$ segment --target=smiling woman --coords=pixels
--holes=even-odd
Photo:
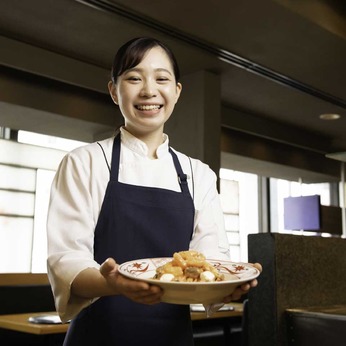
[[[119,273],[118,264],[142,258],[169,257],[172,253],[191,249],[201,252],[207,257],[222,260],[229,260],[229,249],[218,192],[216,188],[216,175],[207,165],[171,148],[168,135],[164,133],[164,126],[171,116],[182,89],[179,79],[179,70],[173,54],[163,43],[151,38],[136,38],[124,44],[116,54],[112,70],[112,79],[108,85],[111,98],[121,111],[125,124],[113,137],[82,147],[67,154],[62,161],[52,185],[50,205],[48,215],[48,273],[55,297],[56,305],[62,321],[72,320],[64,345],[139,345],[136,330],[141,330],[141,343],[159,346],[193,346],[193,339],[189,305],[162,304],[163,291],[159,286],[140,280],[133,280]],[[238,298],[250,289],[248,283],[225,294],[224,300],[230,301],[233,296]],[[254,286],[258,283],[254,279],[250,284]]]

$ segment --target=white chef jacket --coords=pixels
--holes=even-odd
[[[114,137],[75,149],[64,157],[58,169],[51,188],[51,193],[47,224],[48,252],[48,275],[51,283],[57,310],[62,320],[66,321],[72,318],[94,301],[73,296],[70,292],[71,284],[78,273],[87,268],[99,268],[101,264],[94,261],[93,250],[95,229],[110,176],[109,168],[111,164],[112,150]],[[224,227],[224,221],[218,193],[216,187],[216,175],[207,165],[196,159],[192,159],[181,153],[175,151],[178,157],[184,173],[188,175],[188,184],[195,208],[194,228],[190,248],[202,252],[207,258],[222,259],[229,259],[229,246]],[[177,191],[181,191],[172,157],[168,150],[169,142],[168,136],[164,134],[164,142],[157,150],[157,159],[153,160],[147,157],[147,145],[121,127],[121,146],[119,172],[119,181],[128,184],[161,188]]]

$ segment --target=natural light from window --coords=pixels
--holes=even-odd
[[[46,273],[47,248],[46,243],[46,221],[51,185],[57,168],[65,153],[87,143],[24,131],[18,131],[18,142],[12,140],[0,139],[1,144],[0,157],[0,273]]]
[[[82,145],[87,144],[84,142],[57,137],[41,134],[20,130],[18,133],[18,142],[23,143],[36,145],[41,146],[48,148],[52,148],[66,151],[70,151]]]

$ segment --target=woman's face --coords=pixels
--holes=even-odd
[[[163,49],[159,47],[155,47],[148,51],[141,62],[136,66],[126,71],[118,77],[116,84],[110,82],[109,89],[114,102],[118,104],[125,120],[125,128],[130,132],[135,135],[147,134],[152,132],[163,131],[164,124],[169,118],[179,97],[182,88],[180,83],[176,83],[172,65],[167,55]]]

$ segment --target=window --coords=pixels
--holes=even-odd
[[[225,226],[230,246],[231,257],[232,261],[248,261],[247,244],[248,235],[265,231],[260,229],[259,212],[260,212],[259,201],[264,199],[260,195],[259,182],[262,177],[255,174],[246,173],[227,169],[220,169],[220,195],[222,207],[224,214]],[[314,232],[293,231],[284,229],[284,197],[291,197],[313,195],[320,195],[321,205],[328,206],[339,206],[339,194],[337,184],[327,183],[305,184],[281,179],[269,178],[269,183],[270,207],[269,205],[270,228],[270,232],[286,233],[304,235],[314,235],[318,234]],[[321,236],[331,236],[322,232]]]
[[[248,255],[247,248],[247,240],[248,234],[259,232],[258,203],[258,175],[225,169],[220,169],[220,195],[222,208],[224,213],[225,225],[226,230],[230,246],[231,260],[238,262],[238,261],[247,262]]]
[[[46,218],[51,184],[57,168],[65,153],[85,143],[21,131],[18,132],[18,142],[0,139],[0,262],[0,273],[14,273],[25,272],[42,273],[46,272],[46,260],[47,256],[46,245]]]

